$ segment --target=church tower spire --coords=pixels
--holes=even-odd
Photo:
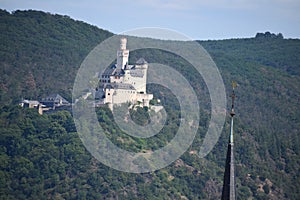
[[[235,115],[234,108],[235,93],[234,90],[237,85],[235,82],[232,82],[232,93],[231,97],[232,99],[232,103],[230,115],[231,116],[230,135],[228,144],[227,155],[226,160],[224,177],[222,195],[222,200],[236,200],[236,193],[235,176],[235,172],[234,153],[234,139],[233,124],[233,120]]]

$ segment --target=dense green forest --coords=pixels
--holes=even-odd
[[[16,102],[23,98],[38,98],[48,96],[50,91],[53,93],[60,93],[70,101],[71,95],[72,85],[75,78],[76,72],[87,53],[93,49],[99,42],[112,35],[110,32],[98,29],[97,27],[73,20],[67,16],[53,15],[37,11],[16,11],[11,15],[5,11],[1,10],[0,16],[1,52],[0,58],[1,66],[1,81],[0,85],[1,89],[1,101],[11,101]]]
[[[132,52],[130,60],[134,61],[141,56],[149,61],[173,66],[191,82],[195,83],[193,87],[198,95],[201,107],[198,133],[193,144],[188,151],[168,167],[150,173],[134,174],[117,171],[104,165],[91,156],[77,135],[71,113],[67,111],[59,111],[49,114],[39,115],[35,109],[25,109],[18,106],[20,98],[39,99],[51,93],[59,93],[70,101],[73,83],[78,69],[85,56],[100,42],[113,35],[112,33],[73,19],[67,16],[55,15],[38,11],[16,11],[12,13],[0,10],[0,104],[0,199],[220,199],[222,186],[229,125],[228,120],[224,126],[224,130],[217,144],[209,155],[202,159],[190,152],[198,148],[207,129],[207,124],[210,117],[207,89],[202,79],[193,73],[186,62],[171,54],[156,50],[144,50]],[[300,39],[284,39],[282,34],[258,33],[254,38],[211,41],[198,41],[209,53],[217,64],[225,83],[229,100],[231,80],[235,80],[240,85],[237,89],[235,135],[237,190],[237,199],[300,199],[300,175],[300,134]],[[167,89],[154,85],[149,85],[148,90],[161,100],[168,114],[167,124],[157,136],[149,139],[137,139],[125,134],[115,126],[110,110],[104,107],[96,110],[99,123],[112,134],[108,136],[115,144],[132,151],[155,149],[165,145],[174,136],[181,115],[175,98]],[[147,123],[148,118],[144,108],[131,113],[132,118],[141,124]]]

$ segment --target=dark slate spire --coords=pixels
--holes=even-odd
[[[232,105],[230,114],[231,118],[230,134],[228,146],[227,153],[225,168],[224,179],[223,183],[222,200],[236,200],[236,192],[235,177],[235,173],[234,154],[234,146],[233,123],[233,119],[235,115],[234,108],[234,103],[235,97],[234,88],[236,87],[236,83],[234,81],[232,84],[232,89],[233,87],[231,98],[232,96]]]

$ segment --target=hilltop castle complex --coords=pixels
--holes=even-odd
[[[129,52],[126,48],[127,40],[126,38],[120,38],[120,47],[117,53],[117,63],[111,67],[106,69],[103,73],[99,75],[100,83],[100,87],[98,91],[98,96],[99,94],[101,100],[104,104],[108,104],[109,108],[112,109],[114,105],[123,103],[127,103],[138,104],[141,106],[145,106],[149,107],[149,103],[152,98],[153,100],[153,94],[146,94],[146,83],[148,64],[142,57],[133,65],[128,64]]]

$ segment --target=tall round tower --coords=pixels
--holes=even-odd
[[[126,65],[127,63],[128,65],[129,50],[126,49],[127,39],[125,38],[121,38],[120,41],[120,50],[117,51],[117,68],[122,69],[124,69]]]
[[[120,41],[120,50],[126,50],[127,39],[125,38],[121,38]]]

